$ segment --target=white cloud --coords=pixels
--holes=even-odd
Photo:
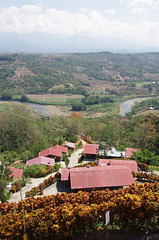
[[[122,21],[119,19],[111,21],[99,12],[95,10],[81,9],[73,13],[68,12],[64,11],[59,11],[55,9],[47,9],[44,13],[40,5],[25,5],[21,8],[13,7],[7,8],[3,8],[0,14],[0,32],[30,33],[35,32],[49,33],[57,35],[75,36],[81,36],[112,37],[117,38],[115,37],[130,39],[137,39],[141,41],[150,41],[154,43],[155,39],[159,39],[159,22],[151,22],[145,21],[134,23],[130,23]],[[138,11],[142,11],[139,8]]]
[[[114,16],[115,12],[115,9],[110,9],[103,11],[107,14],[113,14]]]
[[[154,10],[159,9],[159,0],[120,0],[121,3],[128,3],[128,5],[131,9],[131,12],[134,13],[140,13],[140,14],[145,12],[145,11],[150,9]]]
[[[148,8],[140,7],[135,7],[131,9],[131,12],[135,14],[142,14],[147,11]]]

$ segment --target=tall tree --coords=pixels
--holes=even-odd
[[[10,181],[11,181],[13,177],[11,175],[10,177],[11,171],[9,170],[10,169],[4,166],[5,165],[0,165],[0,201],[2,202],[6,202],[10,199],[11,195],[11,194],[7,188],[6,187],[9,182]]]

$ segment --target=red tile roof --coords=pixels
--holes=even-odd
[[[62,152],[59,150],[55,149],[52,147],[50,148],[49,148],[40,152],[39,151],[39,156],[46,156],[44,157],[52,155],[53,156],[58,157],[62,157]]]
[[[62,175],[65,174],[62,177],[63,180],[70,180],[71,185],[71,189],[88,189],[95,188],[110,187],[114,187],[127,186],[131,185],[134,181],[132,174],[129,168],[124,166],[99,166],[95,167],[88,167],[90,168],[85,167],[68,169],[63,171],[62,170]],[[69,169],[69,174],[68,175],[68,171]]]
[[[54,149],[55,149],[62,152],[63,153],[68,153],[68,148],[63,146],[57,145],[56,145],[51,148]]]
[[[83,153],[86,154],[90,154],[97,155],[98,154],[99,146],[100,145],[92,144],[86,144],[84,148],[84,149]]]
[[[54,166],[55,160],[51,158],[42,156],[39,156],[39,157],[29,160],[26,162],[26,165],[30,166],[34,164],[41,164],[49,166]]]
[[[141,151],[139,150],[141,149],[131,148],[126,148],[126,152],[125,157],[127,158],[131,158],[133,154],[133,152]]]
[[[11,175],[11,177],[12,175],[14,180],[19,179],[21,179],[23,171],[23,169],[19,169],[12,167],[8,167],[12,173]]]
[[[110,166],[114,166],[123,165],[129,167],[131,171],[138,172],[138,169],[137,162],[133,160],[125,160],[109,159],[99,159],[98,165],[101,166],[107,166],[109,164]]]

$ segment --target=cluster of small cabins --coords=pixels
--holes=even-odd
[[[119,152],[112,148],[107,154],[107,159],[98,159],[98,166],[92,166],[88,165],[85,167],[78,167],[78,166],[71,168],[61,168],[61,181],[64,183],[65,187],[69,187],[72,190],[93,190],[91,189],[117,188],[126,186],[130,186],[134,181],[133,177],[132,172],[138,172],[138,169],[136,161],[130,159],[133,152],[141,151],[138,149],[130,148],[126,148],[126,152]],[[26,165],[30,166],[34,164],[43,164],[49,166],[53,166],[57,161],[59,164],[62,159],[63,154],[68,155],[68,151],[70,148],[73,152],[75,149],[75,144],[68,142],[63,142],[64,146],[56,145],[45,150],[40,152],[38,157],[27,161]],[[95,144],[85,144],[83,154],[85,161],[95,161],[99,152],[99,145]],[[16,180],[18,173],[20,177],[22,174],[22,169],[17,169],[10,168],[15,179]],[[124,159],[120,159],[119,157],[124,157]]]
[[[112,189],[126,186],[130,186],[134,181],[133,177],[132,172],[138,172],[137,162],[133,160],[126,160],[114,159],[110,159],[99,159],[98,166],[92,167],[88,165],[85,167],[65,168],[61,169],[61,179],[65,184],[66,187],[70,187],[73,190],[91,190],[108,188]],[[99,145],[86,144],[84,151],[85,159],[95,159],[99,149]],[[136,153],[137,149],[126,148],[126,157],[129,158],[132,156],[132,152],[135,151]]]

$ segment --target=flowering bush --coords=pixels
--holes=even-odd
[[[141,181],[154,182],[159,182],[159,176],[153,174],[149,174],[145,172],[137,172],[139,173],[132,172],[134,179],[135,177],[137,181]]]
[[[41,191],[41,188],[44,189],[53,184],[59,179],[61,178],[61,174],[59,173],[57,173],[53,176],[51,176],[43,181],[43,183],[41,183],[36,187],[33,188],[29,191],[25,193],[25,196],[28,197],[34,196]]]

